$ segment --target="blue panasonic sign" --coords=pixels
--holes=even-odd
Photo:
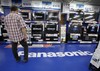
[[[85,6],[82,4],[77,4],[75,5],[79,8],[83,8]]]
[[[74,51],[68,52],[70,51],[66,52],[30,52],[28,53],[28,57],[30,58],[34,57],[33,58],[46,57],[67,57],[80,56],[92,56],[93,54],[93,53],[89,51],[85,51],[77,50],[79,51]],[[19,51],[18,54],[19,56],[23,56],[24,55],[24,51]]]
[[[51,5],[53,3],[51,2],[42,1],[42,4],[49,5]]]

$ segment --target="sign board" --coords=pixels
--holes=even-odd
[[[59,2],[52,2],[52,8],[57,9],[61,9],[61,3]]]
[[[100,10],[100,6],[94,6],[85,4],[79,3],[71,3],[70,5],[70,9],[71,11],[81,9],[81,10],[90,12],[91,10],[93,12],[94,11],[98,12]]]
[[[100,8],[100,6],[93,6],[93,10],[97,12],[99,12]]]
[[[93,6],[89,5],[85,5],[84,7],[84,11],[93,11]]]
[[[25,0],[22,0],[22,7],[31,7],[44,9],[61,9],[61,3],[59,2],[54,2],[42,1],[37,1],[27,0],[29,1]]]
[[[50,8],[51,10],[52,6],[51,7],[52,3],[53,2],[48,2],[42,1],[42,8]]]
[[[99,56],[100,52],[100,40],[97,47],[97,48],[94,53],[91,59],[90,63],[92,64],[97,68],[99,68],[100,66],[100,54]]]
[[[65,4],[64,2],[63,7],[62,13],[69,13],[69,4]]]
[[[78,4],[80,3],[76,4],[76,8],[79,9],[84,10],[84,4]]]
[[[70,10],[72,11],[77,9],[76,4],[72,3],[70,5]]]
[[[75,10],[79,9],[84,10],[84,4],[78,3],[71,3],[70,6],[70,10]]]
[[[1,5],[4,6],[11,6],[12,4],[12,0],[1,0]]]

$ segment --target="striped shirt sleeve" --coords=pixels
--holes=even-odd
[[[4,18],[4,23],[1,25],[4,25],[6,30],[7,30],[7,27],[6,18]]]
[[[17,19],[18,19],[20,29],[24,27],[26,27],[25,21],[23,20],[22,16],[18,15]]]

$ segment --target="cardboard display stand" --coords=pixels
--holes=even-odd
[[[97,48],[94,53],[91,59],[90,63],[96,67],[97,68],[99,68],[100,66],[100,40],[97,47]]]

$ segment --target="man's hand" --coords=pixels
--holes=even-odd
[[[27,36],[27,32],[25,27],[24,27],[21,29],[23,34],[24,34],[24,38],[27,42],[28,37]]]
[[[25,40],[26,42],[28,38],[26,34],[24,38]]]

